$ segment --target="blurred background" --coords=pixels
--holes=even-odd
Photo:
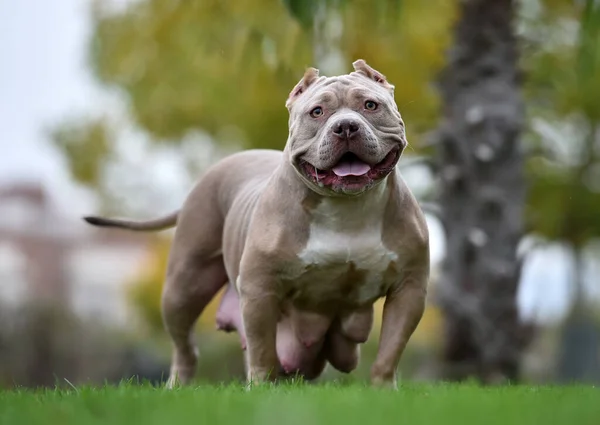
[[[285,99],[308,65],[320,68],[322,76],[348,73],[354,60],[361,57],[388,77],[408,130],[409,146],[400,162],[402,173],[426,211],[431,235],[432,275],[427,311],[401,362],[401,380],[477,380],[484,383],[521,382],[535,383],[600,382],[600,2],[593,0],[105,0],[21,1],[0,0],[0,379],[0,388],[114,383],[127,378],[163,382],[168,374],[170,345],[161,323],[159,299],[172,232],[141,234],[87,227],[79,217],[93,213],[148,218],[179,208],[191,186],[209,164],[232,152],[257,147],[283,148],[288,133]],[[243,379],[242,355],[236,336],[214,331],[215,302],[206,309],[197,326],[201,357],[198,381],[220,382]],[[378,321],[358,371],[349,377],[328,371],[322,379],[366,380],[378,337]]]

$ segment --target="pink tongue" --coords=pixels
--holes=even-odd
[[[341,177],[350,175],[357,176],[362,176],[370,171],[370,166],[362,161],[355,159],[350,160],[346,160],[341,162],[332,169],[332,170],[336,175]]]

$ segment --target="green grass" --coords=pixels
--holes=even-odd
[[[362,425],[383,424],[437,425],[442,424],[503,424],[543,424],[600,425],[600,390],[587,386],[545,387],[511,386],[490,388],[483,388],[473,385],[435,385],[407,384],[396,392],[372,389],[358,385],[347,386],[323,385],[283,385],[246,391],[240,386],[199,386],[168,391],[164,389],[126,384],[116,387],[37,391],[17,390],[0,392],[0,425],[65,424],[110,424],[181,425],[185,424],[304,425],[358,424]]]

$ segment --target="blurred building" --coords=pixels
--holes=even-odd
[[[71,307],[79,316],[97,319],[111,325],[124,326],[132,321],[133,313],[126,299],[127,284],[133,281],[134,275],[149,251],[149,238],[145,235],[126,232],[99,231],[88,226],[76,217],[68,217],[57,212],[41,184],[23,183],[0,187],[0,303],[16,305],[29,301],[42,301]]]

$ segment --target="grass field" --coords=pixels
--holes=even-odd
[[[66,424],[144,424],[148,425],[219,424],[272,425],[395,424],[426,425],[449,424],[503,424],[543,424],[600,425],[600,392],[599,388],[580,386],[558,387],[538,387],[516,386],[482,388],[472,385],[428,385],[407,384],[397,392],[374,390],[364,386],[304,385],[289,385],[245,391],[241,386],[216,387],[212,386],[191,387],[172,391],[144,386],[125,385],[98,389],[89,388],[51,391],[0,391],[0,425]]]

